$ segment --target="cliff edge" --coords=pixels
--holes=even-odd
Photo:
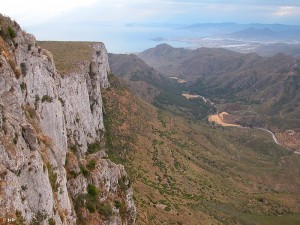
[[[18,24],[0,14],[0,173],[0,222],[14,221],[18,224],[134,224],[136,211],[133,199],[130,181],[123,166],[110,162],[105,152],[105,130],[103,122],[103,109],[101,93],[101,89],[109,86],[107,76],[110,72],[105,46],[101,43],[88,43],[90,56],[84,60],[78,60],[74,65],[75,70],[57,71],[51,52],[39,46],[33,36],[21,30]]]

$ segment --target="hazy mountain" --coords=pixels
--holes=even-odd
[[[231,34],[232,37],[244,39],[253,39],[253,38],[257,40],[258,39],[263,39],[278,38],[279,35],[280,34],[272,30],[267,28],[262,29],[252,28],[253,27],[240,31],[236,32]]]
[[[245,53],[260,53],[258,47],[276,43],[282,43],[294,45],[300,43],[300,26],[295,25],[273,24],[268,24],[252,23],[248,24],[228,23],[200,23],[198,24],[194,24],[178,28],[177,31],[185,32],[185,35],[178,35],[173,37],[161,35],[156,41],[168,43],[172,43],[172,41],[181,42],[185,47],[187,43],[193,49],[202,47],[217,48],[224,48],[235,51]],[[272,55],[279,53],[289,54],[293,56],[298,56],[291,51],[278,51],[284,49],[280,49],[272,51]],[[272,56],[269,53],[268,56]]]
[[[300,30],[300,26],[295,25],[275,24],[268,24],[256,23],[242,24],[229,22],[226,22],[222,23],[202,23],[194,24],[182,27],[181,28],[181,29],[194,30],[200,31],[202,30],[220,32],[224,33],[225,32],[232,33],[230,32],[235,32],[248,29],[250,28],[255,29],[268,29],[279,32],[280,31],[298,31]]]
[[[171,46],[166,44],[162,44],[150,49],[144,51],[138,55],[141,58],[148,64],[156,69],[163,74],[167,76],[176,76],[184,79],[188,81],[192,81],[200,77],[214,74],[215,75],[237,70],[242,64],[246,64],[250,61],[256,60],[260,58],[258,55],[252,54],[247,55],[220,48],[202,48],[194,50],[189,50],[181,48],[174,48]]]
[[[247,39],[257,41],[277,40],[298,40],[300,37],[300,30],[285,30],[275,31],[271,29],[267,28],[260,29],[251,27],[244,30],[243,30],[230,34],[230,37],[240,39]]]

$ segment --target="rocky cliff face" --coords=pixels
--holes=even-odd
[[[51,53],[37,45],[34,37],[22,31],[17,24],[0,15],[1,30],[0,45],[0,212],[0,222],[10,219],[15,220],[19,223],[30,224],[134,224],[135,218],[135,209],[130,182],[123,166],[112,163],[105,154],[104,126],[103,122],[101,89],[109,86],[107,75],[110,71],[105,46],[101,43],[92,43],[93,52],[91,61],[80,62],[80,70],[61,76],[56,70],[54,61]]]

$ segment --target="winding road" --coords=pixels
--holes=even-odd
[[[282,145],[282,143],[281,145],[273,132],[267,129],[263,128],[257,128],[255,129],[263,130],[271,134],[275,143],[281,146],[286,147]]]
[[[217,123],[222,126],[232,126],[242,128],[248,128],[250,127],[245,127],[235,124],[229,124],[224,122],[223,118],[223,114],[229,114],[225,112],[221,112],[223,113],[211,115],[208,117],[208,121]],[[267,129],[263,128],[256,127],[253,129],[261,130],[265,131],[271,134],[273,139],[276,144],[281,146],[287,149],[292,150],[288,148],[280,143],[273,132]],[[291,150],[296,154],[300,154],[300,151],[295,151]]]

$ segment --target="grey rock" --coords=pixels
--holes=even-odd
[[[13,41],[19,45],[16,47],[5,44],[0,55],[0,179],[0,217],[2,218],[10,216],[14,218],[18,216],[24,219],[25,224],[38,220],[39,224],[48,224],[48,219],[52,218],[56,224],[76,224],[78,219],[74,206],[77,196],[87,193],[88,184],[92,184],[99,188],[105,190],[100,200],[123,198],[129,213],[125,220],[115,208],[112,217],[104,221],[100,217],[96,220],[102,224],[134,224],[136,211],[133,200],[131,186],[122,191],[118,181],[127,175],[123,166],[117,165],[106,159],[106,153],[102,151],[86,156],[88,145],[93,143],[100,142],[100,133],[105,130],[103,120],[103,107],[101,93],[101,88],[109,87],[107,76],[110,72],[106,50],[103,43],[91,43],[94,50],[92,63],[82,62],[80,66],[81,70],[63,77],[57,74],[52,54],[46,50],[38,47],[33,36],[23,31],[17,26],[16,28],[17,36]],[[87,177],[83,176],[82,170],[91,159],[96,161],[95,169]],[[21,64],[26,70],[25,74],[17,75],[16,69],[20,71]],[[76,146],[76,152],[71,154],[70,146]],[[11,65],[11,59],[15,64],[15,69]]]

